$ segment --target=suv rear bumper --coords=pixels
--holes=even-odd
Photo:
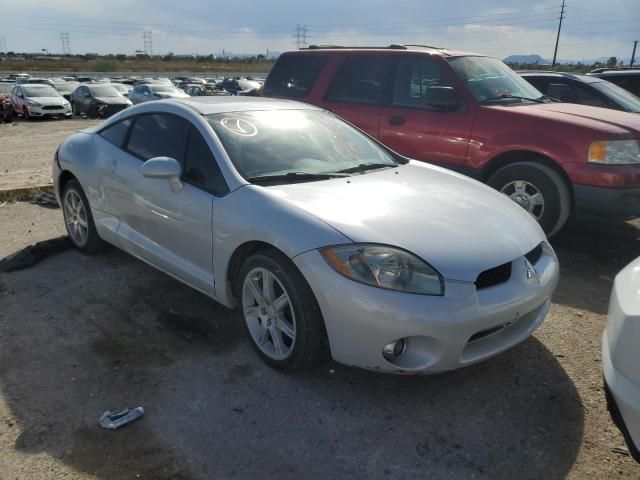
[[[574,191],[575,209],[577,215],[603,215],[628,218],[640,216],[640,187],[624,188],[612,188],[573,184]]]

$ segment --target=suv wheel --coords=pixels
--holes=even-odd
[[[532,215],[540,224],[546,234],[550,237],[558,232],[564,225],[569,217],[571,206],[571,201],[568,187],[560,174],[550,167],[536,162],[520,162],[503,167],[491,176],[487,184],[509,197]]]

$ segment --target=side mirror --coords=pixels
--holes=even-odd
[[[182,168],[176,159],[168,157],[154,157],[144,162],[141,169],[142,175],[147,178],[154,178],[165,179],[169,181],[172,191],[176,193],[181,192],[183,185],[180,179],[182,172]]]
[[[425,101],[426,105],[435,109],[443,111],[448,111],[455,110],[459,105],[459,101],[456,93],[453,87],[439,86],[435,86],[427,88]]]

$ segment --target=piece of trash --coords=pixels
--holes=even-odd
[[[142,405],[131,410],[129,409],[125,409],[118,412],[113,412],[106,410],[100,418],[99,423],[102,428],[114,430],[134,421],[144,415],[144,410]]]
[[[630,453],[627,447],[623,446],[618,446],[620,447],[616,447],[611,450],[614,454],[615,453],[626,456],[630,456]]]

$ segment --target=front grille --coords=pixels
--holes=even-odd
[[[510,279],[512,267],[511,261],[497,267],[483,271],[476,279],[475,284],[477,289],[482,289],[494,286],[506,282]]]
[[[43,106],[42,109],[45,110],[59,110],[65,108],[61,106],[50,105],[48,106]]]
[[[525,255],[525,256],[529,262],[533,265],[535,265],[541,257],[543,249],[542,248],[542,244],[540,244],[537,246]]]

